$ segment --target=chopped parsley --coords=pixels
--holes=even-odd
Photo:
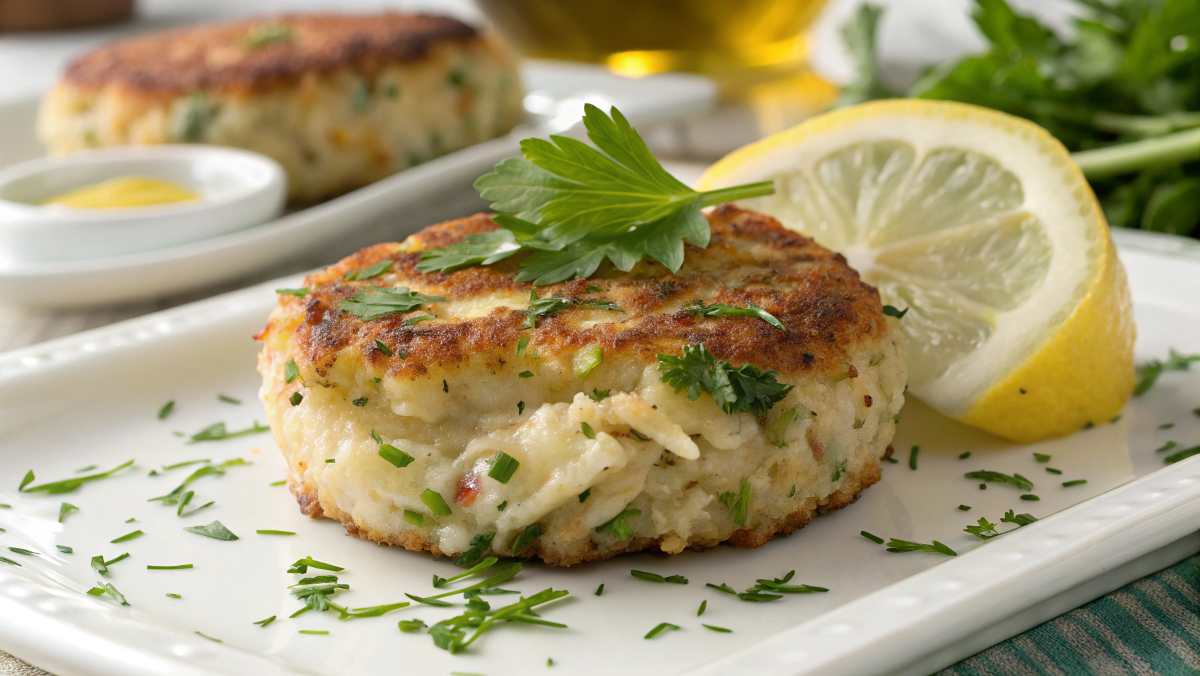
[[[968,451],[961,453],[958,457],[961,461],[970,457],[971,453],[970,451]]]
[[[266,432],[270,430],[269,426],[259,425],[255,420],[251,427],[240,430],[232,431],[228,431],[224,423],[220,422],[214,424],[192,435],[189,439],[187,443],[191,444],[201,442],[223,440]]]
[[[1137,366],[1138,381],[1134,390],[1134,396],[1142,396],[1154,386],[1161,375],[1167,371],[1180,371],[1189,370],[1192,363],[1200,360],[1200,355],[1183,355],[1173,349],[1169,350],[1169,359],[1165,362],[1154,360]]]
[[[193,496],[193,492],[186,489],[195,481],[206,476],[224,476],[228,467],[246,465],[245,461],[239,458],[235,458],[218,464],[207,464],[197,469],[168,494],[149,499],[148,501],[159,501],[166,505],[178,505],[177,514],[183,517],[183,509]],[[209,462],[205,461],[192,461],[175,465],[169,467],[177,467],[198,462]]]
[[[44,492],[50,494],[59,494],[73,492],[88,482],[106,478],[132,465],[135,460],[130,460],[108,471],[84,476],[27,487],[31,483],[36,479],[32,470],[27,472],[19,487],[19,492]]]
[[[887,551],[900,553],[907,552],[921,552],[936,553],[951,556],[957,556],[956,552],[945,545],[935,540],[930,544],[926,544],[892,538],[887,544]]]
[[[963,531],[982,539],[989,539],[1000,534],[996,530],[996,525],[992,523],[982,516],[977,520],[977,525],[969,525]]]
[[[303,396],[298,390],[290,395],[289,400],[292,406],[296,406],[300,404],[303,400]]]
[[[419,619],[413,619],[409,620],[400,620],[398,624],[399,629],[401,632],[410,633],[415,632],[427,626],[425,622]]]
[[[630,572],[633,577],[647,581],[659,583],[688,584],[687,578],[681,575],[664,576],[654,573],[637,570],[631,570]]]
[[[287,572],[291,574],[306,574],[309,567],[335,572],[341,572],[345,568],[315,560],[308,556],[293,563],[289,568]]]
[[[174,570],[191,569],[195,566],[189,563],[188,564],[184,564],[164,566],[148,565],[146,570]]]
[[[1195,446],[1174,453],[1165,457],[1164,460],[1166,464],[1172,464],[1195,455],[1200,454],[1200,446]]]
[[[749,412],[762,419],[773,405],[787,396],[794,386],[777,383],[779,373],[771,369],[763,370],[749,363],[735,368],[726,360],[716,360],[703,344],[684,346],[682,357],[658,353],[658,370],[664,374],[661,380],[675,388],[676,393],[686,388],[689,400],[696,400],[702,391],[709,392],[728,415],[737,412]]]
[[[435,516],[449,516],[453,513],[441,494],[431,489],[426,489],[420,496],[421,500],[431,511]]]
[[[299,376],[299,369],[294,359],[290,359],[285,364],[284,371],[285,383],[290,384],[296,380]]]
[[[908,308],[900,310],[893,306],[884,304],[882,310],[883,314],[886,316],[890,316],[899,319],[903,318],[908,311]]]
[[[916,470],[918,463],[919,446],[914,445],[911,449],[910,454],[909,463],[908,463],[911,470]]]
[[[394,351],[380,340],[376,339],[374,343],[377,350],[383,354],[388,357],[394,356]]]
[[[436,646],[453,654],[461,653],[482,635],[502,622],[518,622],[550,627],[565,628],[567,625],[542,619],[533,608],[569,596],[569,591],[546,589],[526,598],[522,598],[516,603],[493,610],[487,602],[477,598],[469,599],[466,611],[459,615],[437,623],[430,628],[428,633]],[[466,631],[474,628],[474,632],[468,639]]]
[[[38,556],[39,554],[34,551],[18,547],[9,546],[8,548],[11,552],[22,555],[27,556]]]
[[[595,432],[590,424],[585,421],[581,423],[581,428],[582,432],[586,438],[595,440],[596,436]]]
[[[66,517],[70,512],[79,510],[79,508],[67,502],[62,502],[60,507],[58,519],[58,523],[63,523]]]
[[[862,536],[878,544],[884,544],[885,540],[864,530],[859,532]]]
[[[405,521],[413,525],[420,526],[424,526],[424,515],[418,512],[406,509],[403,512],[403,517]]]
[[[237,405],[241,405],[242,401],[236,398],[223,394],[218,394],[217,396],[218,400],[227,403]]]
[[[844,459],[835,464],[832,477],[832,481],[838,481],[846,471],[847,467],[848,459]]]
[[[1087,480],[1083,479],[1077,480],[1072,480],[1061,483],[1063,487],[1070,487],[1078,485],[1082,485],[1087,483]]]
[[[1051,456],[1046,454],[1037,453],[1033,453],[1035,460],[1040,463],[1046,463],[1051,460]]]
[[[586,395],[594,401],[599,402],[605,399],[610,396],[611,390],[599,390],[594,388],[591,394]]]
[[[735,495],[729,492],[723,493],[720,500],[721,502],[729,507],[728,513],[731,520],[738,525],[744,525],[748,514],[748,510],[752,495],[752,488],[748,480],[742,480],[738,494]]]
[[[470,566],[477,562],[483,556],[483,552],[487,550],[497,533],[493,532],[474,535],[469,544],[469,549],[454,560],[455,565],[462,566]]]
[[[594,593],[595,596],[601,596],[603,592],[604,588],[604,584],[602,582],[598,587]]]
[[[432,581],[432,586],[436,588],[442,587],[449,583],[462,579],[480,571],[484,570],[493,566],[500,560],[496,557],[488,557],[467,570],[450,577],[444,578],[434,574]]]
[[[140,530],[136,530],[126,534],[110,541],[110,542],[115,544],[128,541],[139,537],[145,534]]]
[[[218,540],[231,541],[240,539],[230,531],[219,521],[215,521],[210,524],[202,526],[186,527],[183,530]]]
[[[6,557],[0,556],[0,563],[3,563],[11,565],[20,567],[21,564],[13,560]]]
[[[422,322],[436,319],[435,315],[428,314],[411,317],[405,320],[404,325],[407,326],[412,326]]]
[[[537,318],[553,315],[572,306],[582,306],[619,312],[624,312],[620,307],[611,302],[605,301],[559,297],[555,296],[540,298],[535,290],[532,291],[528,308],[525,312],[527,318],[525,324],[526,328],[535,328]]]
[[[530,336],[525,336],[521,336],[518,340],[516,350],[516,356],[519,358],[526,357],[528,345],[530,341]]]
[[[365,321],[371,321],[392,313],[408,312],[419,308],[426,303],[445,302],[445,297],[428,295],[411,291],[406,287],[387,288],[374,286],[358,290],[353,298],[341,301],[340,309],[355,315]]]
[[[1033,483],[1021,475],[1016,473],[1009,475],[998,472],[983,470],[965,473],[964,476],[970,479],[976,479],[988,482],[1004,483],[1015,487],[1021,490],[1029,491],[1034,488]]]
[[[1036,495],[1032,494],[1022,494],[1020,497],[1021,500],[1030,501],[1039,501],[1040,497]]]
[[[703,615],[706,610],[707,600],[702,600],[697,612],[698,617]]]
[[[632,538],[634,531],[627,523],[627,519],[640,516],[641,512],[638,508],[628,507],[627,508],[602,525],[595,528],[595,532],[606,532],[610,534],[618,540],[626,540]]]
[[[288,536],[295,535],[295,532],[281,530],[263,529],[258,529],[255,533],[262,535],[273,535]]]
[[[498,451],[492,462],[491,467],[488,472],[488,476],[503,484],[507,484],[521,463],[503,451]]]
[[[269,617],[252,623],[264,628],[271,624],[276,618],[275,614]]]
[[[783,578],[761,579],[756,579],[756,585],[750,588],[746,593],[763,592],[774,594],[797,594],[820,593],[829,592],[827,588],[804,584],[793,585],[789,583],[795,575],[795,571],[791,570]]]
[[[61,552],[65,554],[73,554],[73,548],[68,546],[62,545],[56,545],[56,548]]]
[[[414,461],[414,457],[390,444],[382,444],[377,452],[379,456],[397,468],[403,468]]]
[[[591,489],[590,487],[578,495],[578,499],[580,503],[584,502],[590,497]]]
[[[698,300],[682,308],[694,316],[699,317],[734,316],[741,316],[756,317],[782,331],[787,332],[786,328],[776,317],[752,302],[748,302],[748,307],[744,308],[722,304],[715,304],[705,305],[702,301]]]
[[[175,400],[169,400],[159,408],[157,415],[157,418],[161,420],[166,418],[173,411],[175,404]]]
[[[120,605],[125,606],[130,605],[122,594],[112,584],[99,581],[97,586],[87,591],[87,593],[94,596],[101,596],[106,594],[116,600]]]
[[[1062,475],[1063,471],[1059,469],[1050,467],[1045,467],[1045,472],[1057,475]]]
[[[971,510],[971,506],[961,504],[957,507],[959,511],[969,511]]]
[[[718,585],[711,583],[706,583],[706,587],[732,595],[736,595],[737,593],[733,588],[728,585],[724,583]]]
[[[521,372],[517,375],[521,378],[530,378],[534,376],[534,375],[531,371],[527,370]]]
[[[584,361],[577,369],[576,376],[581,378],[587,375],[603,362],[603,350],[599,347],[593,347],[590,351],[583,353]]]
[[[791,423],[798,415],[798,407],[792,407],[782,413],[766,426],[764,432],[768,441],[778,447],[782,448],[787,446],[786,439],[786,432]]]
[[[514,540],[510,554],[513,558],[521,553],[542,535],[539,525],[535,523],[529,526]]]
[[[311,290],[307,287],[299,287],[297,288],[286,288],[276,289],[275,292],[280,295],[285,295],[297,297],[305,297]]]
[[[523,415],[523,412],[525,408],[525,404],[524,401],[519,401],[517,405],[518,407],[518,415]]]
[[[644,639],[650,639],[667,630],[680,630],[679,626],[666,622],[662,622],[652,629],[645,635]]]
[[[384,261],[356,271],[352,271],[343,276],[343,280],[350,281],[361,281],[382,275],[391,270],[394,261]]]
[[[710,630],[721,633],[732,633],[731,629],[705,624],[702,623],[702,626]]]

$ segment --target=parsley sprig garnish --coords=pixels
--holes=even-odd
[[[566,628],[565,624],[544,620],[534,611],[535,607],[569,596],[569,591],[546,589],[527,598],[522,597],[516,603],[493,610],[487,602],[477,597],[468,600],[466,612],[438,623],[429,628],[429,634],[436,646],[453,654],[462,652],[481,636],[500,622],[516,622],[560,628]],[[467,629],[475,629],[474,633],[468,638]]]
[[[536,291],[532,291],[529,306],[525,313],[527,317],[525,327],[534,328],[538,317],[548,316],[572,306],[583,306],[619,312],[624,311],[614,303],[607,301],[569,298],[553,296],[543,298],[539,297]]]
[[[643,258],[650,257],[675,272],[683,265],[685,241],[704,248],[710,240],[710,228],[700,209],[724,202],[774,193],[771,181],[703,192],[693,190],[669,174],[654,157],[636,131],[616,108],[610,109],[611,117],[589,103],[582,119],[595,148],[572,138],[526,139],[521,142],[522,157],[506,159],[474,184],[498,215],[492,219],[501,229],[469,236],[464,242],[426,252],[417,268],[423,272],[447,271],[470,265],[489,265],[519,252],[530,254],[521,263],[517,281],[531,281],[538,286],[591,275],[606,258],[621,271],[628,271]]]
[[[698,300],[682,308],[694,316],[701,317],[732,316],[743,316],[756,317],[782,331],[787,332],[786,328],[776,317],[752,302],[748,302],[748,307],[744,308],[723,304],[713,304],[705,305],[702,301]]]
[[[683,357],[658,353],[658,370],[664,374],[661,380],[675,388],[676,393],[686,388],[689,400],[696,400],[702,391],[710,393],[725,413],[750,412],[761,419],[773,405],[787,396],[794,386],[777,383],[779,373],[771,369],[762,370],[749,363],[735,368],[726,360],[716,360],[713,354],[701,344],[683,347]]]
[[[357,290],[353,298],[344,300],[340,304],[340,309],[353,314],[365,321],[375,320],[388,314],[408,312],[419,308],[426,304],[446,301],[445,297],[428,295],[412,291],[406,287],[391,288],[373,286]]]
[[[895,553],[914,552],[921,552],[936,553],[951,556],[958,555],[954,551],[942,543],[935,540],[930,544],[926,544],[893,538],[888,541],[886,551]]]

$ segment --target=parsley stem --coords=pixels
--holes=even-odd
[[[1072,153],[1072,158],[1090,181],[1134,172],[1148,167],[1175,164],[1200,158],[1200,129],[1190,129],[1152,138]]]
[[[773,194],[775,190],[773,181],[764,181],[719,189],[700,193],[699,200],[701,206],[709,206],[726,202]]]

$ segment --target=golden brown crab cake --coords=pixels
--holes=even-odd
[[[101,47],[72,61],[59,85],[46,96],[39,114],[38,135],[54,154],[112,145],[196,142],[232,146],[259,152],[278,160],[288,172],[290,198],[309,202],[351,190],[437,156],[507,133],[523,118],[522,95],[515,57],[497,40],[453,18],[413,14],[384,13],[359,15],[297,14],[195,26],[125,39]]]
[[[594,277],[538,288],[538,295],[571,301],[528,328],[531,284],[515,280],[519,260],[445,273],[419,273],[420,252],[495,228],[486,214],[432,226],[400,243],[379,244],[309,277],[304,296],[282,296],[261,337],[262,397],[274,435],[289,464],[289,485],[306,514],[335,518],[360,537],[455,557],[488,555],[538,557],[553,565],[568,565],[648,548],[673,553],[722,543],[753,547],[806,525],[814,514],[844,506],[877,479],[904,397],[906,370],[902,332],[883,314],[878,294],[840,257],[767,217],[726,205],[707,212],[713,236],[706,250],[687,245],[685,264],[677,273],[645,260],[626,273],[604,265]],[[718,360],[778,371],[778,381],[795,387],[760,419],[750,412],[727,414],[706,391],[693,400],[662,381],[657,354],[678,355],[701,344]],[[367,321],[340,307],[364,287],[397,287],[444,299]],[[755,316],[696,316],[687,309],[695,301],[746,307],[752,302],[780,320],[786,332]],[[519,464],[508,477],[495,460],[501,451]],[[377,272],[391,262],[389,270],[365,280],[345,279]]]

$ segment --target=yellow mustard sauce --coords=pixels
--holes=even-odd
[[[199,199],[201,195],[173,183],[142,176],[121,176],[91,185],[81,187],[45,201],[41,204],[56,204],[74,208],[94,209],[140,207],[188,201]]]

